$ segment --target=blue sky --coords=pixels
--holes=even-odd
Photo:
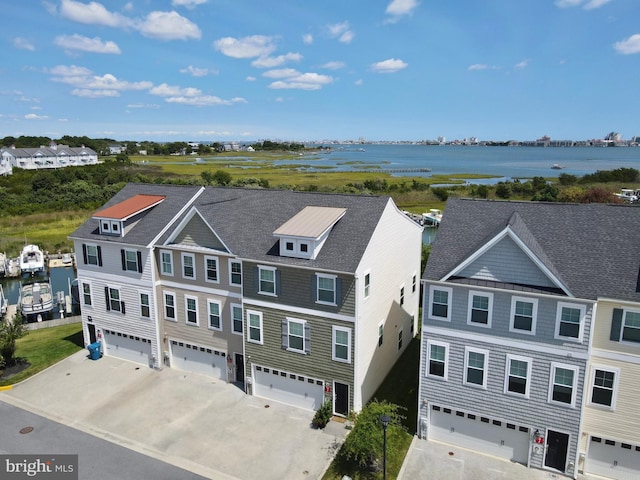
[[[534,139],[547,134],[554,139],[600,139],[613,130],[627,139],[640,134],[640,2],[636,0],[252,0],[20,1],[3,3],[2,52],[0,94],[0,137],[25,135],[110,137],[119,140],[177,141],[358,139],[377,140],[422,140],[445,136],[448,140],[476,137],[482,140]]]

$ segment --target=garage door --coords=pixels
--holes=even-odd
[[[428,438],[452,444],[524,464],[528,463],[530,440],[529,428],[460,411],[432,405],[430,412],[430,427],[428,431]]]
[[[115,357],[128,360],[148,366],[152,367],[151,359],[152,355],[151,341],[147,339],[109,330],[104,330],[104,338],[106,349],[106,354]]]
[[[171,356],[172,354],[171,366],[178,369],[203,374],[227,381],[227,358],[226,353],[213,349],[182,342],[171,340]]]
[[[324,381],[283,371],[260,366],[254,366],[253,371],[254,395],[309,410],[317,410],[322,404],[324,400]]]
[[[640,478],[640,446],[616,442],[598,437],[591,437],[589,444],[589,448],[585,468],[585,473],[598,475],[618,480],[636,479]]]

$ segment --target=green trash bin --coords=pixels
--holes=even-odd
[[[101,354],[101,346],[100,342],[95,342],[87,346],[91,360],[97,360],[100,358]]]

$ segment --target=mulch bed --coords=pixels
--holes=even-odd
[[[17,359],[13,365],[6,367],[2,370],[0,370],[0,379],[5,380],[31,366],[31,364],[25,360]]]

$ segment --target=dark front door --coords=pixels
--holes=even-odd
[[[90,343],[95,343],[96,341],[96,330],[95,325],[91,324],[88,324],[88,328],[90,340],[89,344]]]
[[[547,450],[545,458],[545,466],[564,472],[566,464],[569,439],[569,435],[564,433],[549,430],[547,433],[547,443],[546,441]]]
[[[335,414],[343,416],[348,416],[349,396],[349,385],[335,382],[334,387],[335,390],[334,395],[334,410]]]
[[[241,354],[235,353],[235,360],[236,368],[235,381],[244,383],[244,364],[243,355]]]

